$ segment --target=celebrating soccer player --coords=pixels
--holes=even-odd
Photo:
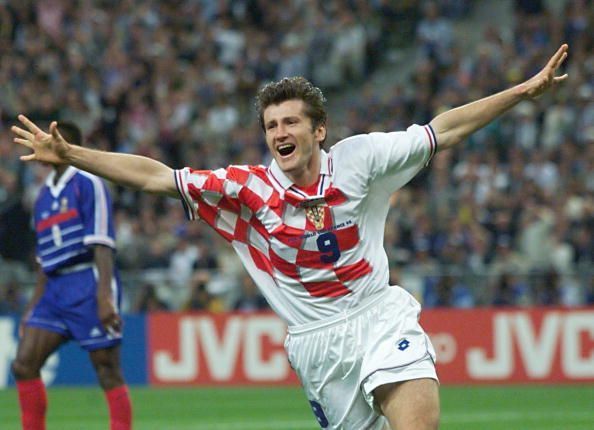
[[[320,148],[327,135],[323,93],[304,78],[286,78],[262,87],[257,97],[258,114],[273,161],[269,166],[231,166],[214,170],[172,169],[157,161],[141,156],[94,151],[69,144],[54,121],[46,134],[24,116],[18,116],[25,128],[13,127],[16,142],[34,151],[21,159],[70,164],[125,186],[180,198],[189,219],[202,219],[230,242],[273,309],[289,324],[285,346],[292,366],[298,375],[321,428],[354,430],[369,429],[426,430],[439,428],[439,401],[435,354],[428,337],[418,323],[420,304],[402,288],[388,284],[388,260],[382,246],[390,195],[411,180],[431,159],[435,152],[450,148],[521,101],[538,96],[567,77],[555,75],[567,55],[567,45],[562,45],[540,72],[520,85],[438,115],[428,125],[412,125],[405,131],[357,135],[336,143],[327,153]]]

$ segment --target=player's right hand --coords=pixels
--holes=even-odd
[[[14,142],[33,150],[33,154],[24,155],[19,158],[23,161],[38,161],[53,164],[67,164],[67,156],[70,146],[59,133],[57,126],[57,122],[54,121],[50,124],[49,133],[46,133],[24,115],[19,115],[17,119],[27,128],[25,129],[16,126],[12,126],[11,131],[18,136],[14,138]]]
[[[113,335],[117,335],[121,334],[122,326],[122,320],[120,315],[119,315],[113,302],[110,298],[107,298],[99,296],[97,301],[98,305],[98,315],[101,322],[108,333]]]

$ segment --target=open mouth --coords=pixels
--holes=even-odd
[[[295,151],[296,147],[295,145],[291,144],[282,144],[277,147],[277,150],[282,157],[287,156],[291,154]]]

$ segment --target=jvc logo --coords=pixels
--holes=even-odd
[[[243,372],[249,381],[278,381],[286,379],[291,372],[282,345],[286,331],[284,323],[276,317],[260,316],[246,319],[238,316],[229,317],[220,333],[211,317],[183,316],[179,321],[179,342],[176,348],[158,349],[154,352],[153,372],[159,382],[188,382],[207,375],[214,381],[231,381],[238,372]]]
[[[537,334],[532,320],[526,312],[499,314],[494,317],[492,358],[489,358],[487,351],[481,348],[470,348],[466,354],[468,375],[477,379],[502,379],[509,378],[517,367],[514,361],[514,344],[519,354],[520,362],[528,377],[536,379],[545,379],[552,373],[556,351],[560,350],[560,359],[561,369],[565,377],[575,379],[594,377],[594,312],[576,312],[569,314],[554,312],[548,313],[543,319],[540,330]]]

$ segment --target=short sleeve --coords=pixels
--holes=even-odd
[[[103,181],[99,178],[90,174],[83,174],[83,178],[79,183],[79,202],[80,214],[83,225],[84,232],[83,241],[84,245],[104,245],[115,249],[115,235],[112,216],[112,207],[111,198],[107,189]]]
[[[187,218],[190,220],[194,220],[198,218],[198,202],[193,199],[202,194],[201,191],[210,173],[209,171],[196,171],[187,167],[179,170],[174,170],[174,174],[176,186],[181,198],[182,205]]]
[[[368,187],[372,189],[382,188],[387,192],[392,193],[406,184],[425,166],[429,163],[436,151],[436,142],[435,135],[430,125],[421,126],[417,125],[412,125],[405,131],[382,133],[377,132],[353,137],[345,140],[337,145],[336,158],[338,166],[347,165],[354,174],[369,181]]]
[[[188,167],[174,171],[175,181],[187,218],[191,220],[202,219],[226,239],[233,240],[238,218],[241,214],[242,206],[239,200],[239,195],[244,186],[238,178],[237,170],[232,168],[213,170],[194,170]]]

